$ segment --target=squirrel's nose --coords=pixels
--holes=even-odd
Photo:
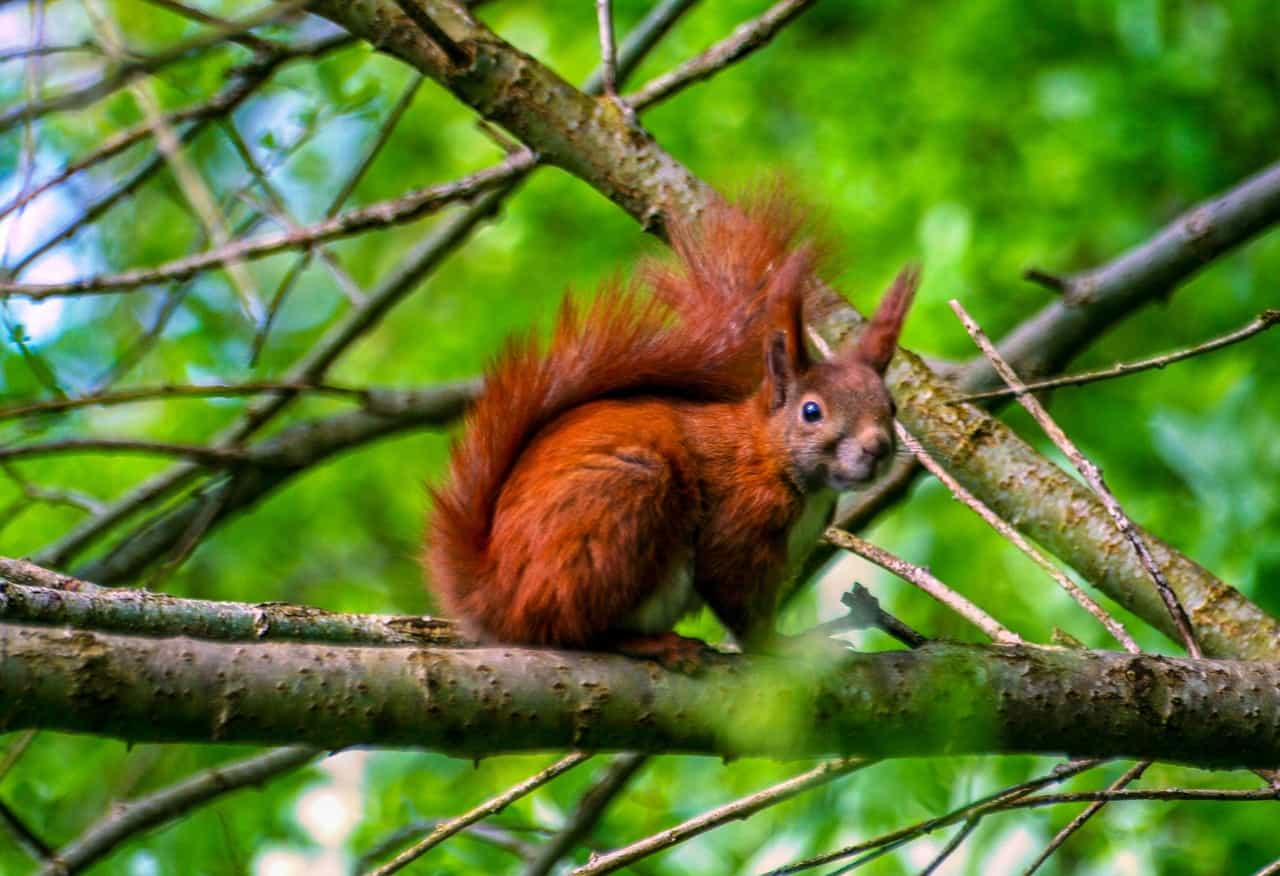
[[[891,442],[885,434],[877,434],[861,440],[862,453],[865,460],[877,462],[887,455],[891,448]]]

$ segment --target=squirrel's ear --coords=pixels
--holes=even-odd
[[[771,333],[767,341],[765,353],[766,363],[766,381],[768,385],[770,412],[778,410],[786,404],[788,391],[796,376],[792,357],[788,348],[788,340],[785,332],[778,330]]]
[[[865,328],[860,335],[854,350],[855,355],[879,374],[883,375],[895,351],[904,318],[919,284],[920,270],[917,264],[908,264],[899,273]]]

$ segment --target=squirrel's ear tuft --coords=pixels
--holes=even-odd
[[[766,364],[766,381],[768,385],[769,401],[769,408],[771,412],[779,410],[786,404],[788,391],[796,376],[791,356],[788,350],[787,334],[782,331],[773,331],[767,339],[765,352]]]
[[[913,263],[904,267],[899,273],[865,328],[859,336],[853,351],[854,355],[878,373],[883,375],[895,351],[903,322],[919,284],[921,268]]]

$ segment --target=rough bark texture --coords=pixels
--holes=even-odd
[[[156,639],[8,624],[0,626],[0,732],[32,727],[110,735],[136,741],[291,742],[330,748],[359,744],[424,747],[466,756],[549,749],[631,750],[787,757],[831,753],[903,756],[969,752],[1031,752],[1170,760],[1206,765],[1268,766],[1280,762],[1280,663],[1177,659],[1048,648],[930,645],[909,653],[849,654],[819,673],[809,663],[725,657],[697,678],[668,673],[649,663],[612,656],[500,648],[474,649],[337,647],[302,644],[224,644],[184,638]]]

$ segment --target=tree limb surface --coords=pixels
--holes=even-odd
[[[358,744],[422,747],[468,757],[537,750],[625,750],[733,756],[798,757],[832,753],[889,756],[971,753],[1066,753],[1073,756],[1153,758],[1201,765],[1270,766],[1280,762],[1280,662],[1199,660],[1024,646],[927,645],[918,650],[846,655],[820,672],[798,661],[724,656],[695,678],[666,672],[654,664],[608,655],[502,648],[467,649],[340,646],[286,643],[234,644],[183,638],[136,637],[20,624],[0,624],[0,733],[31,727],[114,736],[133,741],[204,741],[306,744],[329,749]]]

